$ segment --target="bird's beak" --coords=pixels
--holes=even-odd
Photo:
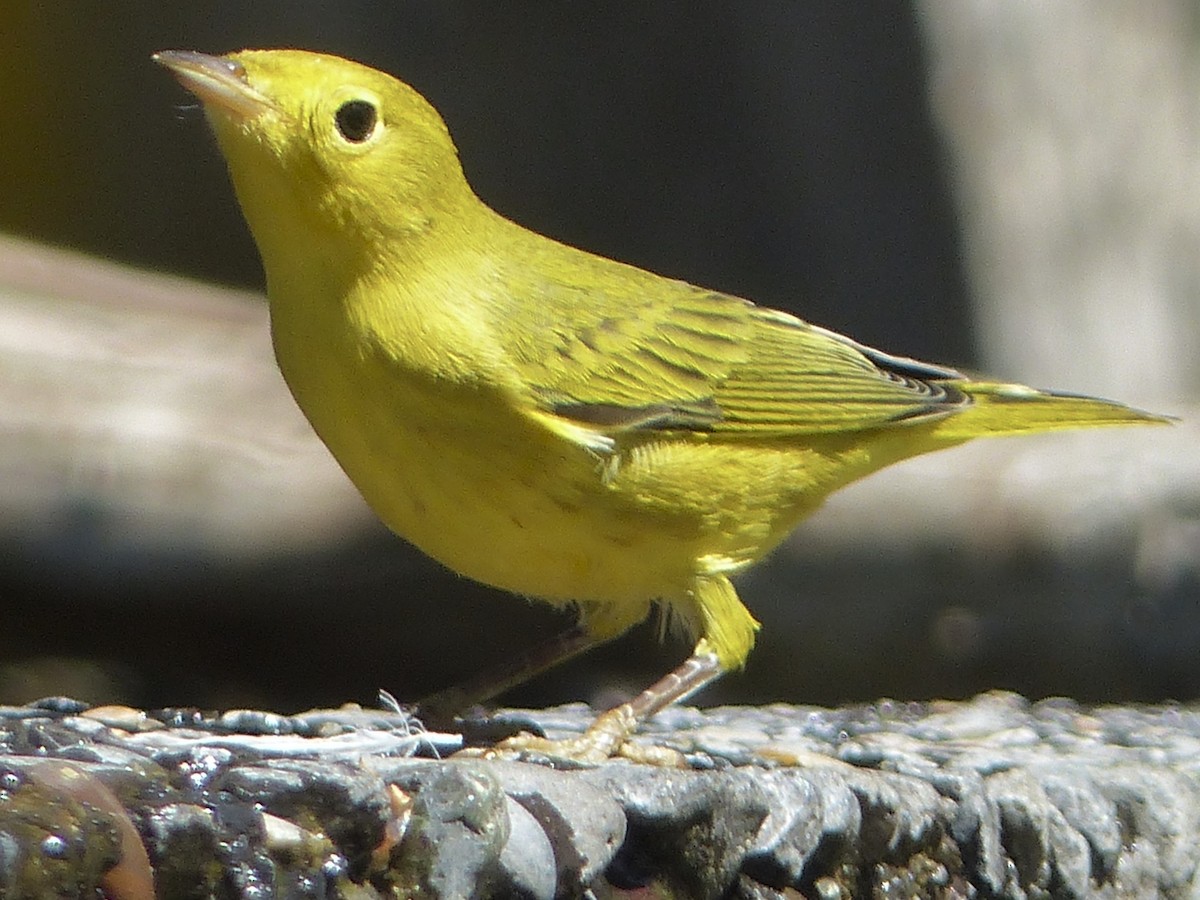
[[[169,50],[152,54],[153,60],[171,70],[184,87],[202,101],[206,108],[222,112],[235,119],[243,120],[253,119],[267,111],[277,109],[271,100],[251,87],[247,80],[244,67],[236,60],[189,51]]]

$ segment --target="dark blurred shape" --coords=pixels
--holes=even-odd
[[[975,611],[969,608],[958,606],[949,606],[942,609],[933,625],[932,642],[939,655],[950,665],[961,664],[977,657],[984,648],[984,643],[987,635],[982,622],[982,617]]]

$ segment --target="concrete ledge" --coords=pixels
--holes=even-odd
[[[347,897],[605,897],[645,888],[653,896],[726,897],[988,896],[1189,897],[1196,886],[1195,846],[1200,839],[1200,709],[1176,706],[1083,708],[1065,699],[1029,704],[1015,695],[992,693],[964,702],[879,704],[835,710],[787,706],[670,710],[636,739],[681,750],[691,767],[671,770],[615,761],[597,767],[559,770],[532,762],[440,759],[461,745],[461,735],[422,735],[404,715],[349,707],[285,717],[251,710],[210,717],[186,710],[94,709],[63,699],[0,709],[0,894],[14,898],[104,891],[112,898],[211,896]],[[590,716],[584,707],[522,712],[555,736],[580,731]]]

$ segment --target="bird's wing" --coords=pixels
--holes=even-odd
[[[970,401],[952,383],[963,377],[955,371],[881,353],[785,313],[763,308],[742,299],[639,273],[655,281],[601,290],[552,284],[532,285],[535,302],[522,308],[537,311],[530,321],[509,321],[510,347],[540,412],[604,435],[650,430],[702,430],[734,436],[859,430],[924,417],[944,415]]]
[[[957,371],[881,352],[784,313],[755,307],[751,313],[757,325],[748,359],[731,370],[716,386],[714,399],[724,414],[716,430],[732,432],[814,432],[851,431],[949,414],[972,402],[956,385],[965,378]]]

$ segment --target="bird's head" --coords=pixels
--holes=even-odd
[[[273,258],[303,251],[344,253],[355,248],[389,246],[401,252],[404,244],[448,224],[477,203],[463,175],[454,144],[438,112],[415,90],[389,75],[345,59],[299,50],[246,50],[218,57],[189,51],[164,51],[154,55],[202,102],[225,157],[241,205],[270,273]]]

